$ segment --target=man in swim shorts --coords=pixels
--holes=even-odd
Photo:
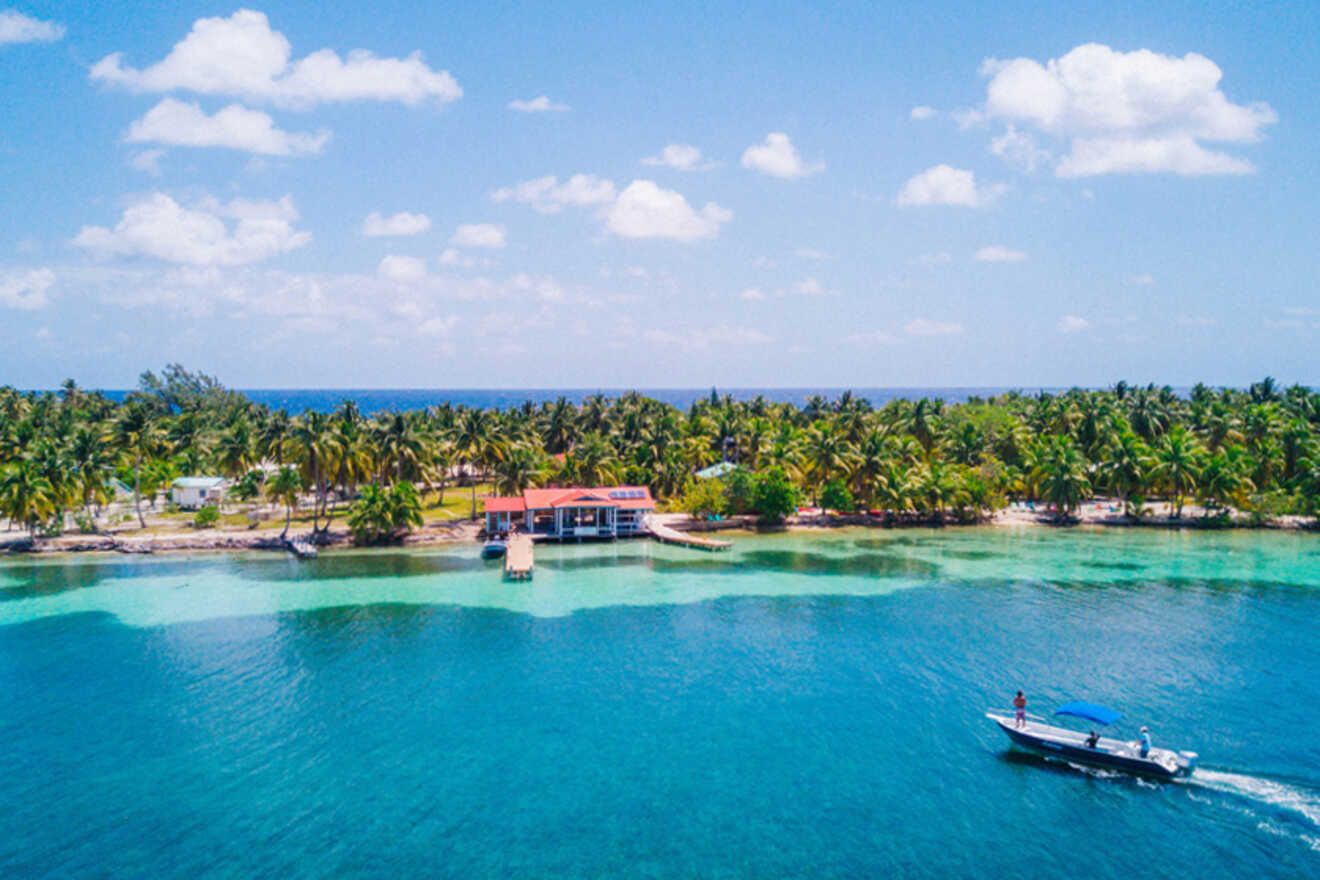
[[[1013,699],[1012,704],[1015,710],[1015,726],[1019,728],[1024,727],[1026,723],[1026,717],[1025,713],[1026,703],[1026,699],[1022,691],[1018,690],[1015,698]]]

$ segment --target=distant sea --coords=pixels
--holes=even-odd
[[[701,388],[446,389],[238,389],[254,402],[293,413],[309,410],[330,412],[347,400],[353,400],[362,412],[369,414],[385,411],[413,410],[447,403],[472,407],[505,409],[519,406],[529,400],[533,403],[551,402],[563,397],[576,404],[595,394],[616,398],[631,391],[685,409],[696,400],[708,397],[713,389]],[[895,399],[940,398],[949,403],[963,402],[972,397],[987,397],[1015,390],[1034,395],[1042,390],[1057,392],[1059,388],[988,386],[984,387],[878,387],[866,388],[818,387],[781,388],[735,387],[714,389],[719,396],[727,394],[738,400],[751,400],[759,395],[772,402],[787,402],[801,407],[813,394],[834,400],[847,391],[878,406]],[[105,390],[107,397],[118,400],[129,392],[125,390]]]

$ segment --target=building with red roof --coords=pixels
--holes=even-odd
[[[554,539],[577,538],[612,538],[643,533],[645,516],[654,510],[655,503],[648,488],[633,486],[569,487],[524,490],[521,496],[489,496],[484,498],[487,534],[523,531],[533,536]]]

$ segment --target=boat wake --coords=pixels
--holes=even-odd
[[[1320,828],[1320,790],[1295,783],[1288,783],[1251,775],[1215,770],[1202,767],[1197,769],[1193,775],[1179,782],[1187,785],[1201,787],[1268,806],[1281,813],[1304,817],[1314,828]]]

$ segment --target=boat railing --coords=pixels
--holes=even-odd
[[[1016,710],[1011,707],[1007,709],[991,708],[986,710],[986,715],[997,716],[1001,716],[1011,720],[1015,718]],[[1028,720],[1035,721],[1041,723],[1048,724],[1050,719],[1028,712],[1023,715]]]

